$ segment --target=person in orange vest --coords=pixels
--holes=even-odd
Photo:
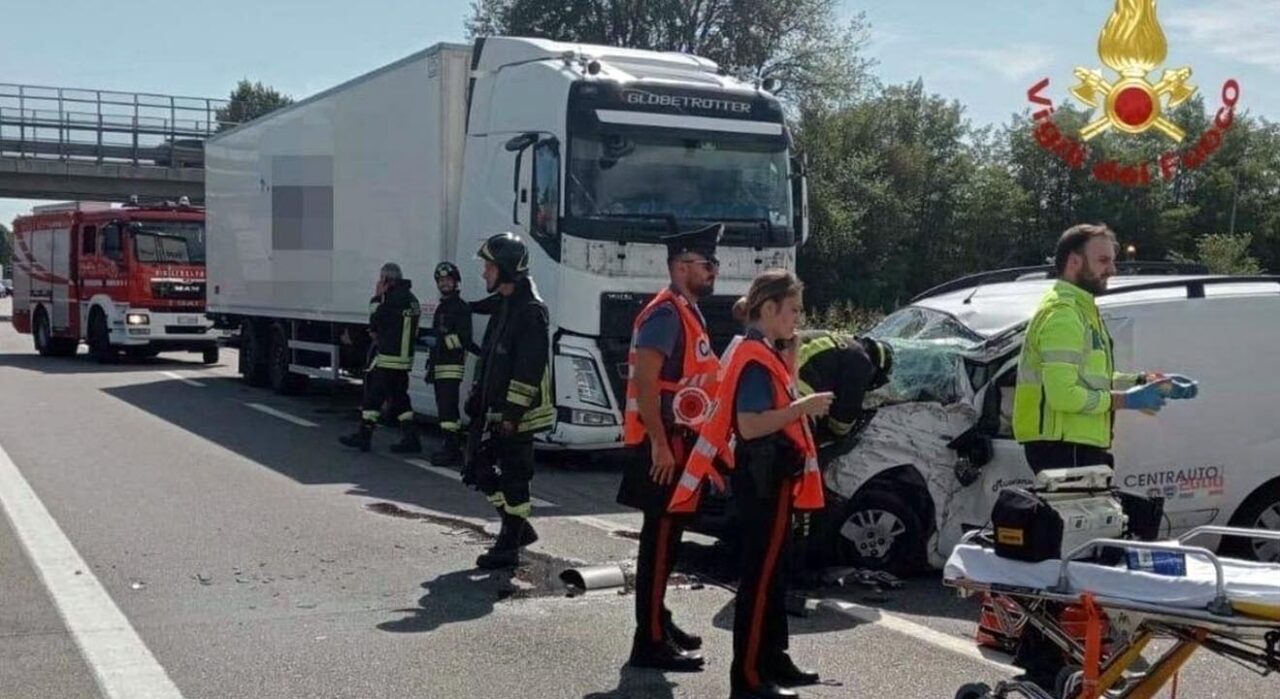
[[[698,439],[668,507],[671,512],[695,512],[704,480],[724,488],[717,464],[729,469],[732,499],[739,514],[742,561],[734,618],[734,657],[731,669],[731,699],[784,699],[798,696],[790,687],[817,683],[818,673],[798,667],[787,653],[789,636],[785,604],[787,575],[779,569],[786,566],[792,512],[812,512],[824,507],[823,485],[809,419],[827,415],[834,397],[829,391],[798,397],[796,328],[802,308],[802,285],[790,271],[772,269],[755,278],[746,296],[735,303],[734,316],[749,326],[745,335],[734,338],[723,356],[712,412],[700,429]]]
[[[635,319],[630,353],[623,440],[633,451],[618,491],[617,502],[644,512],[636,574],[636,629],[629,661],[632,666],[677,671],[701,671],[704,661],[698,652],[703,640],[678,628],[665,606],[666,588],[689,516],[668,514],[666,506],[696,435],[694,431],[709,412],[718,365],[697,300],[712,294],[718,270],[716,247],[724,229],[721,223],[666,237],[670,285],[654,297]]]

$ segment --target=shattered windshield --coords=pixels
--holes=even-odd
[[[964,347],[974,347],[983,342],[986,338],[963,324],[950,315],[939,311],[917,306],[911,306],[899,310],[887,316],[867,333],[873,337],[885,340],[933,340],[944,341]]]

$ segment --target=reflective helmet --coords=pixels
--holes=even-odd
[[[434,279],[437,281],[443,278],[452,277],[456,283],[460,284],[462,280],[460,271],[458,267],[452,263],[446,261],[438,264],[434,270]]]
[[[478,252],[479,257],[494,264],[499,270],[499,283],[511,283],[526,276],[528,271],[528,251],[524,243],[516,236],[508,231],[490,236],[481,247]]]

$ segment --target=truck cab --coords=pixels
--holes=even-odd
[[[492,38],[478,41],[472,52],[473,79],[467,127],[458,254],[468,259],[489,233],[510,229],[531,243],[531,273],[551,312],[558,421],[544,447],[592,450],[620,446],[627,357],[633,320],[650,298],[667,284],[666,252],[661,236],[715,222],[726,225],[718,254],[721,265],[715,294],[700,303],[718,352],[737,331],[730,308],[757,274],[769,268],[791,268],[806,229],[804,178],[793,156],[780,102],[769,92],[725,75],[711,61],[690,55],[560,43],[534,39]]]
[[[15,296],[13,322],[19,332],[32,333],[36,349],[44,356],[67,356],[75,354],[81,341],[87,342],[91,355],[101,362],[113,362],[121,352],[142,358],[166,351],[199,351],[205,364],[218,361],[218,344],[210,322],[204,317],[205,253],[204,211],[182,203],[112,207],[106,204],[80,203],[41,206],[15,221]]]

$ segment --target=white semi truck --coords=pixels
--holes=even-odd
[[[390,260],[401,264],[423,303],[425,327],[437,299],[430,271],[439,261],[455,261],[464,272],[463,297],[473,301],[485,295],[475,254],[485,237],[509,229],[531,248],[531,273],[551,312],[554,384],[559,419],[542,446],[566,449],[619,447],[627,352],[633,316],[666,281],[666,253],[660,236],[713,222],[725,223],[716,294],[702,303],[713,335],[721,344],[735,331],[729,308],[757,273],[772,267],[793,268],[796,248],[807,234],[805,179],[792,152],[781,106],[772,93],[724,74],[712,61],[689,55],[505,37],[478,39],[473,45],[441,44],[219,135],[205,147],[208,229],[208,312],[220,327],[239,331],[240,370],[249,382],[284,392],[296,391],[308,377],[336,378],[343,372],[358,373],[366,361],[368,303],[379,266]],[[429,417],[436,413],[431,389],[422,379],[424,356],[420,351],[410,386],[414,409]]]

